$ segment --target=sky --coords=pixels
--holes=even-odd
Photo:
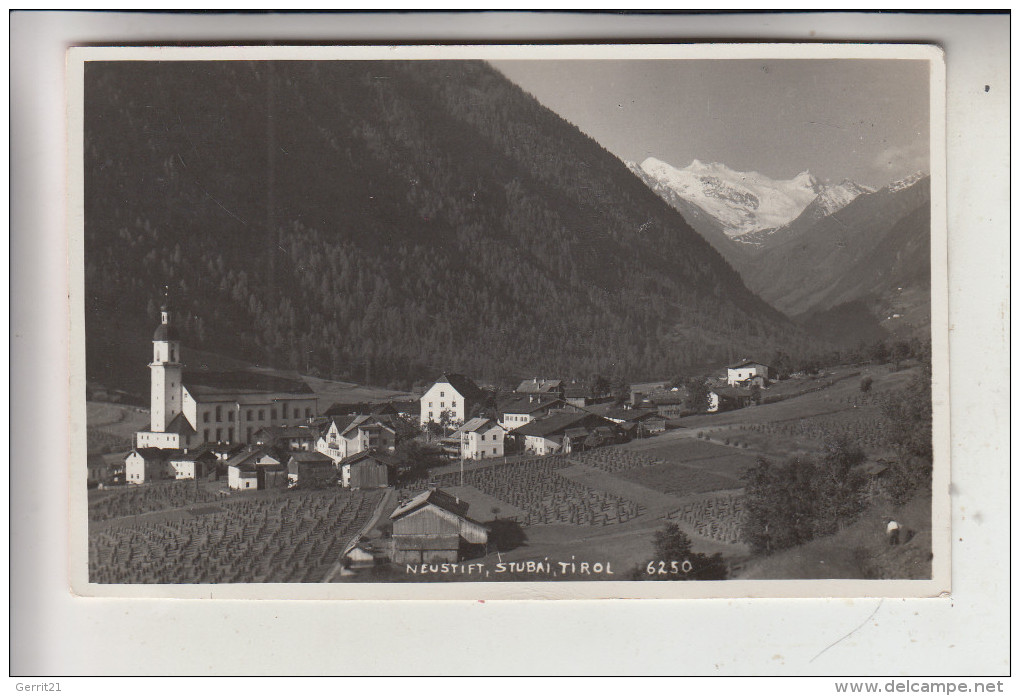
[[[837,183],[845,178],[876,188],[920,170],[929,172],[929,109],[928,64],[925,60],[572,60],[492,61],[495,68],[623,160],[639,162],[652,156],[681,168],[693,161],[720,162],[738,171],[755,171],[775,179],[789,179],[806,169],[823,182]]]

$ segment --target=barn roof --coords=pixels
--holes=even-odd
[[[250,401],[254,395],[264,399],[281,398],[309,398],[315,396],[313,391],[303,380],[280,377],[257,372],[240,370],[219,372],[213,371],[196,370],[185,371],[182,380],[192,397],[199,401],[207,400],[212,401],[235,400],[239,397],[245,397],[245,401]]]
[[[397,458],[382,452],[375,450],[367,450],[350,455],[341,460],[338,465],[342,467],[347,465],[356,463],[365,459],[373,459],[382,464],[390,466],[398,466],[400,462]]]
[[[333,465],[333,460],[324,454],[314,451],[309,451],[307,452],[295,452],[290,456],[290,461],[295,461],[303,463],[320,464],[327,464],[331,466]]]
[[[551,398],[542,398],[522,397],[506,403],[498,410],[505,414],[530,414],[538,411],[547,409],[565,403],[560,399],[555,397]]]
[[[226,466],[240,466],[252,461],[263,455],[268,456],[275,460],[277,459],[268,448],[262,447],[256,447],[242,451],[236,454],[226,461]]]
[[[617,419],[627,422],[634,422],[648,419],[652,417],[659,418],[657,411],[649,409],[635,409],[615,408],[602,414],[607,418],[612,419]]]
[[[764,367],[770,367],[766,364],[759,361],[744,359],[735,363],[734,363],[727,366],[728,369],[736,369],[744,366],[751,365],[758,365]]]
[[[212,460],[216,458],[216,454],[210,443],[204,443],[193,449],[184,451],[170,458],[174,461],[198,461],[204,459]]]
[[[395,520],[427,505],[433,505],[459,516],[465,517],[469,507],[467,503],[438,489],[434,489],[419,494],[398,507],[391,513],[390,518]]]
[[[535,378],[523,380],[515,390],[519,393],[548,393],[562,389],[562,380],[556,379],[550,380]]]
[[[511,431],[515,435],[542,437],[548,437],[562,434],[566,429],[576,427],[589,426],[600,423],[609,423],[605,419],[596,414],[586,412],[582,413],[567,413],[551,415],[531,422]]]

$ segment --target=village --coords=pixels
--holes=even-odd
[[[228,540],[227,532],[205,530],[193,537],[189,526],[208,526],[218,512],[250,508],[265,528],[270,514],[255,507],[278,505],[279,524],[289,534],[285,511],[302,511],[308,529],[287,539],[284,546],[309,545],[287,557],[301,560],[290,581],[390,580],[397,573],[424,580],[431,563],[451,568],[498,552],[501,574],[513,560],[532,576],[543,539],[569,529],[631,528],[645,537],[665,519],[684,525],[704,550],[740,555],[740,472],[754,460],[746,442],[712,441],[711,428],[677,430],[683,418],[709,418],[798,395],[777,381],[775,371],[759,361],[741,360],[704,379],[645,382],[614,392],[604,379],[591,384],[541,376],[523,380],[511,391],[497,394],[458,372],[441,374],[419,397],[371,403],[330,403],[326,408],[305,382],[243,373],[185,372],[172,309],[165,302],[153,340],[149,426],[136,432],[124,459],[90,457],[89,480],[98,502],[89,514],[96,529],[89,552],[104,578],[147,582],[154,566],[172,568],[172,552],[158,552],[123,523],[108,529],[110,518],[144,523],[161,509],[178,509],[210,517],[178,520],[165,538],[172,548],[188,547],[196,581],[252,581],[247,572],[268,580],[275,577],[271,562],[237,562],[225,579],[202,566],[204,554],[217,555],[216,540]],[[617,552],[583,558],[585,568],[640,560],[644,547],[627,544]],[[315,514],[346,514],[333,539],[319,539]],[[570,534],[554,543],[553,552],[578,551]],[[229,522],[240,539],[252,534],[246,518]],[[124,564],[126,543],[129,569],[119,576],[106,565]],[[241,548],[269,549],[248,538]],[[338,509],[331,496],[350,496]]]

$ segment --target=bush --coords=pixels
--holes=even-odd
[[[872,377],[868,376],[861,379],[859,387],[862,393],[869,393],[872,387],[873,381]]]

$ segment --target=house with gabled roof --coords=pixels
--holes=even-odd
[[[423,427],[430,422],[439,423],[444,412],[449,412],[451,423],[462,424],[472,416],[474,411],[484,405],[486,398],[485,394],[469,377],[456,373],[445,373],[442,377],[432,384],[425,392],[420,400],[421,406],[420,423]]]
[[[516,393],[522,395],[541,395],[562,397],[564,389],[564,380],[554,379],[533,378],[522,381],[515,390]]]
[[[602,428],[600,432],[613,434],[617,432],[616,424],[600,415],[588,412],[563,413],[547,416],[510,431],[510,435],[523,441],[523,449],[528,452],[539,455],[571,451],[571,445],[582,439],[587,442],[588,435],[581,436],[580,431],[592,434]],[[564,438],[568,430],[574,431],[571,437]],[[601,433],[599,437],[600,442],[603,437]]]
[[[216,453],[210,443],[204,443],[195,449],[186,449],[177,454],[172,455],[169,459],[169,464],[175,478],[179,480],[185,480],[202,479],[217,471],[219,460]]]
[[[126,456],[124,461],[125,477],[126,483],[138,485],[144,483],[172,478],[173,475],[168,463],[169,458],[178,454],[178,451],[153,447],[134,447]]]
[[[727,366],[727,385],[731,387],[748,387],[754,384],[763,387],[768,386],[770,367],[760,362],[744,359]]]
[[[268,426],[260,429],[254,433],[254,441],[257,445],[277,448],[283,451],[314,451],[316,442],[320,435],[319,430],[309,425],[297,425],[295,426]]]
[[[399,564],[410,564],[452,562],[483,553],[488,541],[488,528],[467,516],[469,507],[467,503],[437,488],[422,493],[399,505],[390,516],[392,527],[392,561]]]
[[[228,488],[236,490],[282,488],[287,486],[287,469],[280,460],[269,449],[260,447],[251,447],[231,457],[226,463],[228,478]]]
[[[537,419],[550,414],[550,412],[568,407],[567,403],[558,397],[532,395],[515,399],[499,407],[500,423],[505,430],[511,430]]]
[[[460,458],[473,460],[504,457],[504,439],[506,432],[500,424],[489,418],[477,417],[470,420],[459,429],[460,445]]]
[[[330,417],[316,442],[315,450],[328,456],[336,463],[351,455],[371,449],[393,452],[396,444],[396,431],[384,418],[359,414],[351,416]]]

